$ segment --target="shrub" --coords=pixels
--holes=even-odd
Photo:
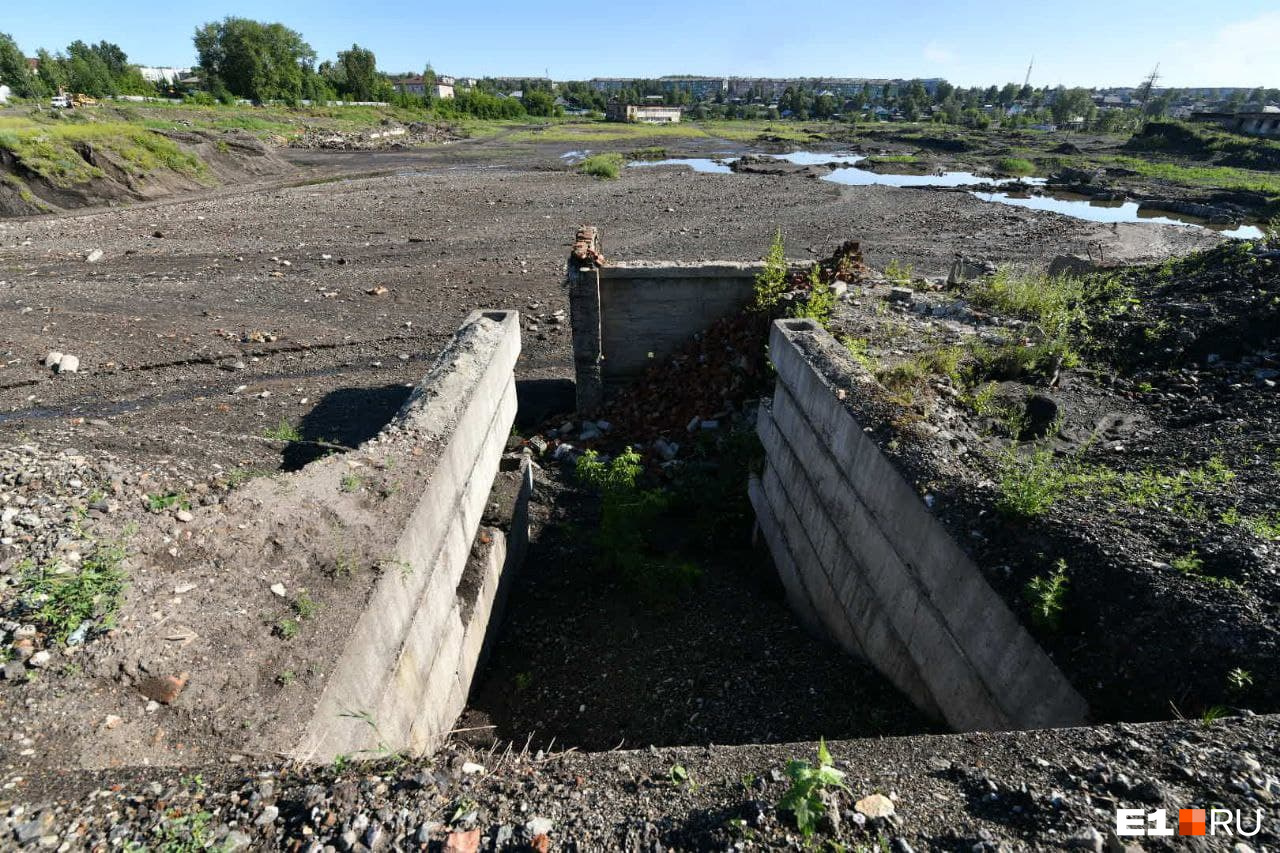
[[[1007,157],[999,160],[996,165],[998,171],[1003,174],[1023,177],[1033,175],[1036,170],[1035,165],[1026,159]]]
[[[758,311],[769,312],[773,310],[787,290],[788,267],[786,262],[784,242],[780,229],[777,230],[764,259],[764,267],[755,279],[753,308]]]
[[[820,268],[816,263],[812,268],[809,277],[810,289],[806,298],[796,303],[792,312],[792,317],[812,319],[825,328],[829,325],[836,299],[833,291],[829,284],[822,280]]]
[[[601,179],[617,179],[625,161],[621,154],[613,152],[590,155],[581,164],[580,169],[583,173]]]

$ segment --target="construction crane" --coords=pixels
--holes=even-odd
[[[1034,56],[1032,56],[1031,60],[1030,60],[1024,81],[1023,89],[1026,89],[1029,84],[1031,74],[1034,63]]]

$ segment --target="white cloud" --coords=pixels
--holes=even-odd
[[[1226,24],[1197,43],[1190,45],[1183,43],[1171,45],[1177,58],[1166,61],[1162,68],[1165,85],[1184,86],[1280,86],[1280,12],[1266,12],[1252,19]]]
[[[952,51],[935,41],[930,41],[923,47],[923,55],[925,59],[933,63],[940,64],[948,64],[953,61],[954,55]]]

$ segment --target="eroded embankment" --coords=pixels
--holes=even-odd
[[[287,173],[293,169],[257,138],[240,131],[155,131],[126,123],[61,121],[0,123],[0,216],[21,216],[157,199],[216,186]]]

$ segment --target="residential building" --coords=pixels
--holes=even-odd
[[[0,104],[6,103],[11,93],[10,87],[0,83]]]
[[[412,75],[410,76],[402,77],[392,81],[393,87],[402,94],[422,96],[426,94],[426,81],[423,75]]]
[[[449,76],[438,76],[433,89],[433,94],[436,99],[447,99],[455,97],[454,87],[455,79]]]
[[[623,104],[619,102],[614,102],[607,105],[606,118],[611,121],[662,124],[679,122],[681,117],[680,107],[657,104]]]

